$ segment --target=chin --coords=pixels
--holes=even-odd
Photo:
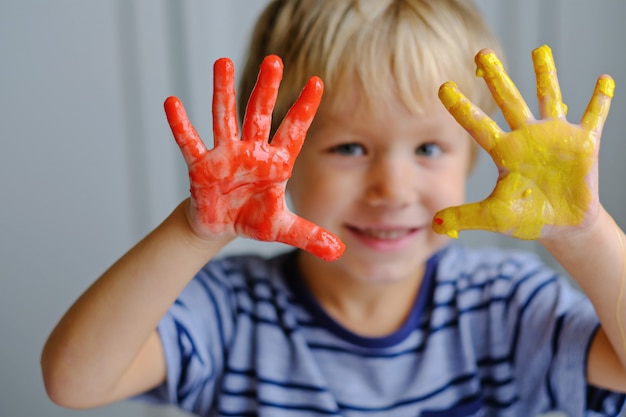
[[[379,256],[375,257],[371,256],[355,256],[355,254],[345,253],[339,262],[337,266],[343,270],[343,273],[355,280],[364,284],[389,285],[399,283],[417,276],[421,277],[423,273],[425,263],[428,258],[415,257],[399,259],[391,256]]]

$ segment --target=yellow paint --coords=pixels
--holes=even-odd
[[[541,106],[543,105],[546,113],[545,116],[551,118],[557,118],[565,116],[567,107],[563,103],[556,73],[557,73],[551,50],[548,46],[543,46],[534,50],[532,54],[535,67],[535,71],[537,78],[536,84],[537,88],[537,96]]]
[[[602,93],[611,98],[614,96],[615,84],[613,79],[608,77],[604,78],[599,79],[599,89]],[[599,110],[599,107],[598,109],[595,110]]]
[[[585,180],[596,159],[600,132],[608,113],[615,86],[613,80],[607,76],[600,77],[593,96],[579,125],[569,123],[565,118],[567,107],[563,104],[551,50],[547,45],[533,51],[533,59],[537,81],[537,96],[540,102],[541,120],[535,119],[514,84],[505,72],[501,62],[492,51],[486,50],[476,56],[477,74],[483,76],[511,129],[505,132],[461,93],[453,82],[445,83],[440,90],[440,100],[456,119],[490,155],[498,167],[500,174],[493,192],[483,201],[444,209],[436,214],[433,223],[434,231],[456,238],[460,230],[479,229],[507,234],[522,239],[538,239],[545,225],[574,226],[583,222],[594,196]]]

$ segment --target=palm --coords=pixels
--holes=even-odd
[[[520,239],[536,239],[557,232],[558,227],[577,227],[598,211],[597,180],[597,156],[602,127],[607,116],[614,86],[612,79],[606,76],[600,77],[590,103],[579,125],[570,124],[565,118],[566,108],[563,104],[550,49],[546,46],[536,49],[533,55],[537,80],[537,92],[542,120],[535,120],[519,93],[505,72],[500,62],[491,51],[483,51],[477,55],[477,64],[512,130],[508,133],[503,132],[495,123],[461,94],[453,83],[443,84],[439,97],[453,115],[491,156],[499,170],[499,177],[493,192],[483,201],[445,209],[436,214],[433,224],[435,231],[455,237],[460,229],[480,229],[509,234]]]
[[[264,240],[276,240],[276,230],[263,227],[275,223],[283,217],[289,215],[284,206],[284,183],[289,176],[290,161],[280,151],[266,143],[257,144],[236,140],[217,145],[188,167],[191,186],[191,193],[195,208],[200,216],[199,222],[213,235],[227,234],[238,235]],[[253,152],[264,155],[262,160],[254,156]]]
[[[258,79],[249,101],[243,126],[241,138],[239,138],[235,104],[234,73],[232,62],[224,58],[215,63],[213,108],[214,149],[208,150],[189,121],[181,102],[175,97],[168,98],[164,104],[169,123],[189,169],[191,199],[190,222],[196,234],[205,237],[240,236],[266,241],[279,241],[307,250],[325,259],[336,259],[343,250],[343,245],[334,235],[289,211],[285,203],[285,184],[291,174],[292,167],[320,101],[323,88],[322,81],[315,77],[311,78],[287,115],[273,139],[269,142],[271,116],[282,74],[282,63],[277,56],[269,56],[262,64]]]

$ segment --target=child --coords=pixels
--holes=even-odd
[[[158,227],[120,259],[79,298],[51,334],[41,357],[47,392],[56,403],[75,408],[94,407],[137,395],[173,405],[202,416],[532,416],[555,409],[572,415],[617,415],[623,406],[626,381],[623,324],[624,236],[598,201],[596,164],[599,139],[612,94],[612,79],[601,77],[580,126],[566,123],[550,50],[545,46],[533,52],[542,120],[535,121],[491,49],[498,46],[471,4],[462,0],[277,0],[270,3],[255,28],[249,59],[242,75],[239,110],[247,108],[239,141],[235,111],[232,62],[224,58],[215,63],[214,149],[206,150],[176,98],[166,100],[167,118],[189,168],[191,195]],[[448,241],[463,228],[481,228],[529,239],[538,239],[574,278],[588,297],[576,291],[533,256],[496,250],[469,250]],[[494,193],[484,202],[463,206],[465,181],[477,151],[465,129],[489,152],[501,171]],[[211,260],[235,235],[282,242],[301,248],[267,259],[249,255]],[[477,66],[513,131],[506,135],[459,91],[484,110],[491,110],[488,91],[473,73],[473,56]],[[296,215],[284,206],[285,183]]]

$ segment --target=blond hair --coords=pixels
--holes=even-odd
[[[500,55],[498,43],[470,0],[275,0],[270,2],[259,18],[253,32],[248,58],[240,78],[238,105],[242,121],[246,103],[257,77],[259,66],[265,56],[275,54],[282,58],[285,70],[273,116],[272,131],[276,129],[310,76],[317,74],[325,83],[324,102],[331,106],[340,104],[356,87],[366,103],[372,104],[390,92],[390,87],[411,112],[419,115],[434,97],[443,77],[454,80],[468,97],[487,112],[494,111],[493,101],[483,81],[474,76],[474,56],[482,48],[492,48]]]

